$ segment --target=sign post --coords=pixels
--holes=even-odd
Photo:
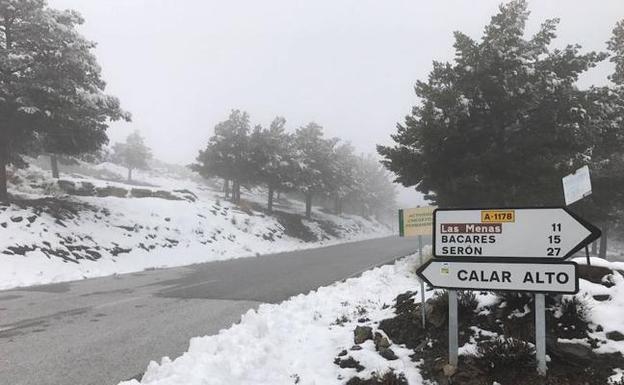
[[[547,368],[546,363],[546,343],[545,320],[545,295],[541,293],[535,293],[535,322],[536,344],[536,357],[538,374],[543,376],[546,375]]]
[[[436,207],[428,206],[408,209],[399,209],[399,233],[401,237],[418,236],[419,260],[420,265],[422,266],[424,262],[422,252],[422,235],[431,235],[433,226],[433,213]],[[426,325],[425,292],[425,285],[422,279],[420,283],[421,301],[421,319],[423,330]]]
[[[454,367],[458,366],[458,317],[457,290],[448,290],[449,306],[449,364]]]
[[[433,259],[420,266],[417,273],[420,278],[434,287],[449,289],[449,365],[457,366],[458,347],[457,290],[503,290],[535,293],[535,316],[537,369],[539,374],[546,375],[545,310],[545,293],[578,293],[578,272],[576,263],[563,261],[601,236],[600,230],[565,208],[552,208],[436,209],[433,215]]]
[[[422,328],[425,329],[426,325],[426,320],[425,297],[425,284],[423,280],[420,281],[421,301],[421,320]],[[422,236],[419,235],[419,262],[421,266],[423,264],[422,251]]]

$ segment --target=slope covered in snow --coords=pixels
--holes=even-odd
[[[446,362],[447,327],[446,314],[448,303],[443,290],[427,290],[427,334],[420,329],[418,282],[414,269],[419,257],[412,255],[388,265],[365,272],[362,276],[294,297],[280,304],[265,304],[246,313],[239,323],[215,335],[193,338],[186,353],[173,360],[165,356],[160,363],[151,362],[141,380],[125,381],[121,385],[209,385],[348,384],[408,384],[412,385],[444,383],[450,379],[441,373]],[[593,259],[591,269],[585,266],[577,295],[549,296],[548,312],[550,341],[549,383],[620,384],[624,370],[624,325],[621,321],[624,311],[624,264]],[[516,297],[507,293],[465,292],[460,303],[460,367],[456,374],[450,373],[455,384],[535,384],[539,380],[535,369],[533,343],[503,334],[505,330],[532,338],[531,326],[534,321],[530,296]],[[594,372],[589,372],[577,362],[590,362]],[[580,379],[566,382],[566,376]],[[516,361],[522,357],[528,358],[526,362]],[[442,376],[441,383],[434,379]]]
[[[301,204],[283,199],[277,203],[277,211],[273,216],[264,213],[262,191],[247,191],[240,206],[225,200],[218,188],[188,174],[181,176],[179,171],[163,168],[145,172],[135,172],[135,179],[130,185],[124,181],[125,169],[106,163],[95,166],[85,163],[66,167],[59,181],[49,178],[49,172],[37,166],[34,159],[30,169],[15,171],[11,179],[13,203],[0,207],[0,253],[3,267],[0,271],[0,289],[138,271],[143,269],[174,266],[239,257],[245,257],[389,235],[390,229],[377,221],[350,215],[333,215],[315,208],[312,220],[301,219]]]

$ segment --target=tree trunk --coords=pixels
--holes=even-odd
[[[339,215],[341,212],[341,201],[340,197],[336,196],[334,202],[334,211],[336,215]]]
[[[270,185],[268,188],[268,213],[273,213],[273,200],[274,190]]]
[[[230,195],[230,182],[228,179],[224,179],[224,189],[225,199],[229,199],[228,198]]]
[[[591,254],[596,255],[597,253],[597,246],[598,242],[597,241],[593,241],[595,242],[592,242],[591,247]]]
[[[312,202],[312,194],[311,192],[307,192],[306,195],[306,202],[305,200],[306,206],[306,218],[309,219],[311,218]]]
[[[0,143],[0,202],[8,202],[7,181],[7,169],[6,171],[8,160],[8,155],[6,152],[6,146],[4,143]]]
[[[600,240],[600,244],[599,257],[605,259],[606,259],[607,255],[607,242],[608,230],[608,226],[605,224],[602,229],[602,234]]]
[[[281,192],[279,189],[277,192],[277,200],[280,200],[281,196]]]
[[[59,178],[59,174],[58,159],[56,155],[55,154],[51,154],[50,157],[51,169],[53,178],[57,179]]]
[[[233,179],[232,190],[232,202],[237,204],[240,203],[240,184],[238,181],[234,180]]]
[[[128,181],[129,183],[132,179],[132,168],[128,168]]]

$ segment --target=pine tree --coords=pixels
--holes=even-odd
[[[256,127],[250,138],[251,145],[250,154],[254,171],[254,179],[258,182],[266,185],[268,192],[268,200],[267,207],[270,214],[273,210],[273,201],[275,191],[287,191],[293,189],[294,185],[294,179],[297,172],[297,164],[295,160],[295,155],[292,135],[286,134],[285,129],[286,119],[277,116],[272,122],[268,129],[263,129],[260,126]]]
[[[143,139],[138,131],[135,131],[128,136],[125,143],[116,143],[113,147],[113,153],[112,158],[114,162],[128,168],[128,181],[132,181],[132,171],[136,169],[148,169],[148,162],[152,157],[150,149],[144,143]]]
[[[397,193],[390,174],[373,155],[362,155],[356,158],[356,164],[353,173],[354,186],[344,200],[351,202],[357,213],[363,216],[374,215],[378,217],[382,217],[388,213],[394,213],[396,208],[396,199]]]
[[[620,20],[616,25],[612,32],[612,36],[607,43],[608,48],[612,55],[610,61],[615,64],[615,72],[609,77],[615,84],[624,85],[624,20]]]
[[[306,213],[307,218],[311,218],[312,201],[315,194],[322,194],[328,192],[331,185],[333,177],[332,172],[332,161],[333,151],[338,139],[324,139],[323,134],[322,127],[312,121],[307,125],[298,129],[295,135],[296,156],[299,172],[297,179],[297,185],[305,195]]]
[[[384,165],[397,175],[397,181],[406,186],[414,186],[435,203],[442,206],[485,206],[558,205],[563,203],[561,178],[576,168],[594,144],[587,140],[594,135],[588,114],[592,101],[587,92],[576,88],[578,76],[605,58],[605,54],[592,52],[581,55],[579,45],[571,45],[561,49],[548,49],[554,37],[558,20],[546,20],[538,32],[528,40],[524,38],[525,24],[529,14],[525,0],[515,0],[503,5],[487,26],[479,42],[460,32],[455,33],[455,59],[453,63],[435,62],[427,82],[418,81],[415,90],[421,101],[398,127],[396,134],[392,136],[396,146],[378,146],[378,152],[385,158]]]
[[[334,200],[334,212],[339,215],[342,211],[343,202],[347,196],[365,187],[358,184],[357,175],[358,159],[354,154],[354,147],[349,143],[342,143],[334,147],[332,155],[330,159],[331,165],[330,173],[328,177],[330,180],[328,187],[328,191]]]
[[[249,140],[250,122],[248,113],[237,110],[233,110],[227,120],[217,124],[214,130],[215,134],[210,139],[205,149],[201,150],[197,158],[197,162],[190,167],[207,178],[216,176],[222,178],[227,182],[232,180],[232,202],[240,203],[240,190],[241,184],[249,183],[254,177],[254,169],[251,157]]]
[[[0,71],[3,75],[0,79],[0,201],[8,200],[6,167],[10,164],[21,166],[25,164],[19,155],[26,153],[36,154],[45,151],[63,154],[74,154],[98,149],[107,142],[106,130],[108,120],[129,119],[129,115],[121,110],[117,99],[104,94],[105,82],[101,79],[100,68],[92,52],[95,44],[83,38],[75,29],[84,21],[75,11],[59,11],[48,8],[43,0],[0,0]]]

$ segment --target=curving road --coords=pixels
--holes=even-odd
[[[264,302],[277,303],[295,295],[356,275],[375,266],[391,262],[416,250],[417,244],[414,239],[390,237],[316,249],[216,262],[71,282],[0,291],[0,384],[25,385],[111,385],[123,380],[140,376],[150,360],[160,360],[161,356],[177,357],[187,349],[189,339],[196,336],[213,334],[239,320],[242,314]]]

